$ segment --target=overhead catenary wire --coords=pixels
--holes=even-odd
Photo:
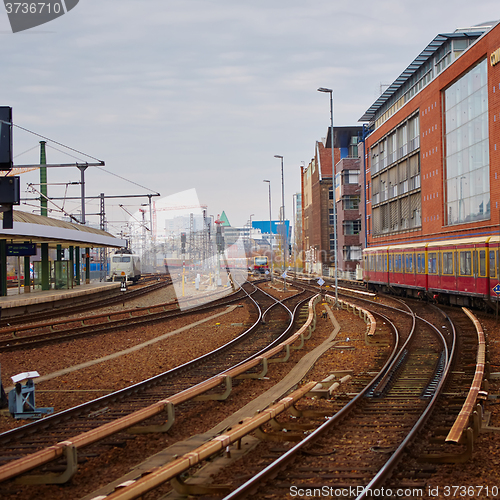
[[[156,191],[150,189],[135,182],[125,178],[108,170],[104,169],[100,167],[95,167],[98,169],[102,170],[102,171],[114,176],[131,183],[155,194],[151,195],[152,196],[160,196],[160,193]],[[146,195],[144,196],[148,196],[150,195]]]
[[[97,161],[98,162],[103,163],[103,161],[91,155],[85,153],[74,148],[72,148],[61,143],[23,127],[12,122],[8,122],[0,119],[0,122],[15,127],[32,134],[36,136],[58,145],[67,149],[75,152]]]

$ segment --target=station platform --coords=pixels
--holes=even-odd
[[[89,284],[82,284],[70,289],[57,290],[53,289],[49,290],[32,290],[28,293],[24,293],[24,289],[13,288],[9,289],[7,296],[0,296],[0,305],[1,319],[42,310],[65,305],[82,301],[89,295],[96,294],[113,295],[120,292],[121,282],[92,282]]]

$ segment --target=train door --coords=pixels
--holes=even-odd
[[[404,278],[403,271],[404,273],[403,262],[403,254],[398,252],[394,254],[393,279],[393,283],[399,285],[403,284],[404,282]]]
[[[388,251],[387,261],[388,265],[387,272],[387,281],[388,285],[390,285],[394,283],[394,275],[393,277],[394,271],[394,255],[392,252]]]
[[[456,248],[453,244],[453,246],[445,246],[440,249],[441,261],[441,268],[440,285],[441,289],[445,290],[456,291],[457,282],[455,270],[455,260],[454,256]]]
[[[426,260],[425,248],[418,248],[415,255],[416,265],[416,285],[419,289],[423,289],[427,290]]]
[[[427,270],[428,290],[439,290],[439,280],[438,255],[439,255],[437,247],[433,247],[427,251],[427,260],[426,264],[427,266]]]
[[[489,278],[488,283],[489,295],[494,299],[498,298],[498,296],[493,290],[494,287],[500,283],[500,254],[499,250],[500,246],[500,238],[497,236],[489,239],[488,246],[488,272]]]
[[[483,243],[477,245],[475,250],[477,265],[476,292],[477,293],[485,297],[489,296],[488,269],[488,250],[487,246]]]
[[[416,276],[415,255],[413,249],[407,251],[404,256],[405,262],[405,272],[404,276],[405,280],[405,285],[412,288],[416,287]]]
[[[469,243],[458,247],[457,251],[458,257],[458,276],[457,287],[459,291],[469,293],[475,293],[475,275],[477,271],[474,267],[474,245]]]

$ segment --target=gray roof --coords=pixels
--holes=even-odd
[[[75,224],[30,213],[13,210],[13,229],[3,229],[3,222],[0,226],[0,239],[7,239],[8,241],[19,242],[30,241],[36,243],[44,243],[61,244],[65,246],[113,247],[121,248],[126,246],[126,241],[115,237],[108,232],[85,225]],[[3,219],[3,214],[0,214],[0,219]]]
[[[468,28],[462,28],[457,30],[453,33],[441,34],[437,35],[428,45],[412,62],[401,74],[384,92],[371,106],[358,121],[373,121],[376,114],[379,109],[396,94],[396,93],[418,70],[425,63],[449,40],[455,38],[463,38],[467,37],[474,38],[478,38],[492,27],[498,23],[498,20],[490,23],[483,23],[480,25]]]

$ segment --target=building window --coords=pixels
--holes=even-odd
[[[343,220],[344,235],[356,235],[360,233],[361,231],[361,220],[353,220],[349,221]]]
[[[344,246],[343,251],[343,255],[344,261],[358,261],[362,259],[362,251],[360,246]]]
[[[347,195],[343,197],[343,209],[346,210],[355,210],[359,209],[360,197],[359,195]]]
[[[333,186],[330,186],[329,189],[329,200],[333,200],[334,198]]]
[[[333,208],[331,209],[329,209],[329,224],[330,226],[334,226],[334,212]]]
[[[329,238],[330,246],[330,252],[334,252],[335,250],[335,238],[333,233],[331,233]]]
[[[348,156],[357,158],[358,156],[358,137],[356,136],[352,136],[350,142]]]
[[[359,178],[360,170],[343,170],[342,175],[343,179],[342,180],[344,185],[347,184],[359,184]]]
[[[446,213],[448,225],[467,223],[490,218],[489,151],[487,70],[487,60],[485,59],[464,75],[444,92],[445,98],[445,109]]]

